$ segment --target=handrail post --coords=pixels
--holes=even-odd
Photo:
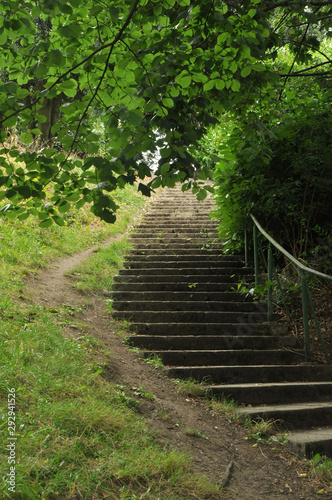
[[[248,238],[247,229],[245,229],[244,236],[245,252],[245,267],[248,267]]]
[[[258,276],[259,272],[258,265],[258,248],[257,233],[257,229],[255,224],[254,223],[253,230],[253,236],[254,256],[254,262],[255,282],[255,287],[257,287],[259,283],[258,282]]]
[[[269,285],[268,292],[268,321],[272,320],[273,309],[272,296],[272,287],[273,267],[273,255],[271,243],[270,242],[268,249],[268,281]]]
[[[304,271],[301,271],[301,277],[302,297],[302,301],[303,323],[304,331],[305,353],[305,361],[311,361],[310,338],[309,325],[308,314],[309,316],[308,307],[308,287]]]

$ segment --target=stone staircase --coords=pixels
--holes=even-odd
[[[253,270],[245,267],[240,258],[223,254],[222,241],[218,239],[216,225],[209,217],[214,202],[209,198],[200,203],[190,192],[182,193],[180,188],[164,189],[132,236],[133,250],[126,260],[125,267],[116,279],[113,296],[115,319],[130,320],[134,333],[130,338],[133,344],[145,349],[146,355],[154,354],[161,357],[170,378],[192,378],[207,381],[213,394],[228,396],[243,405],[238,412],[244,416],[278,420],[283,427],[291,431],[288,439],[299,454],[319,453],[332,457],[332,366],[305,364],[303,349],[294,336],[287,334],[285,326],[277,323],[276,318],[268,323],[266,303],[249,300],[236,290],[239,280],[253,282]]]

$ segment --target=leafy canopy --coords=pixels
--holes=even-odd
[[[178,181],[183,182],[195,176],[206,179],[210,170],[200,166],[193,156],[193,151],[209,124],[214,123],[225,109],[243,109],[269,90],[270,81],[278,81],[278,76],[271,66],[278,47],[288,44],[297,58],[309,62],[309,47],[304,43],[303,30],[328,21],[320,20],[331,2],[275,2],[255,0],[234,1],[166,0],[99,1],[63,0],[42,0],[38,2],[7,0],[0,2],[0,41],[2,48],[0,59],[0,118],[2,147],[0,153],[0,198],[11,201],[10,212],[24,220],[31,214],[38,215],[42,226],[63,222],[61,215],[74,204],[79,207],[87,202],[92,203],[92,212],[111,223],[117,207],[110,194],[117,187],[140,178],[139,190],[148,195],[152,189],[162,185],[172,186]],[[148,183],[144,179],[152,174],[146,158],[146,152],[158,153],[160,157],[156,174]],[[7,137],[13,133],[19,136],[20,148]],[[312,33],[311,43],[319,47],[319,37]],[[198,193],[202,199],[206,194],[206,187]],[[290,21],[295,25],[291,31],[287,28]],[[190,180],[186,187],[196,186]]]

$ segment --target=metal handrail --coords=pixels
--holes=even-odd
[[[253,221],[259,230],[268,240],[272,244],[283,254],[290,260],[298,267],[303,271],[313,274],[322,278],[327,279],[332,281],[332,276],[322,273],[309,267],[302,264],[273,239],[262,227],[254,216],[251,213],[250,215]]]
[[[257,228],[269,242],[268,259],[268,280],[271,285],[268,290],[268,312],[269,322],[272,318],[273,307],[272,300],[272,278],[274,266],[273,262],[272,245],[290,260],[294,265],[300,269],[301,273],[302,303],[303,324],[304,330],[305,354],[306,362],[311,360],[310,342],[309,321],[309,307],[311,309],[325,355],[328,364],[331,364],[329,356],[325,346],[322,334],[315,314],[310,296],[306,277],[306,273],[309,273],[318,277],[332,281],[332,276],[322,273],[307,266],[301,263],[288,252],[267,233],[252,214],[250,214],[251,218],[254,222],[253,231],[254,261],[255,275],[255,286],[258,287],[258,277],[259,273],[258,266],[258,251]],[[247,243],[247,233],[245,231],[245,264],[247,267],[247,258],[248,254]]]

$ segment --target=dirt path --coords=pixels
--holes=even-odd
[[[283,498],[310,500],[314,498],[328,498],[324,495],[315,495],[320,486],[299,475],[306,472],[306,464],[292,456],[279,444],[258,445],[252,440],[245,440],[246,430],[234,422],[230,422],[224,417],[213,417],[207,407],[206,403],[178,395],[175,390],[175,385],[163,373],[139,359],[138,354],[133,353],[123,344],[120,336],[114,333],[111,316],[105,313],[105,297],[97,296],[85,296],[75,290],[72,286],[74,278],[63,275],[91,255],[95,248],[83,252],[56,262],[53,266],[41,272],[38,277],[30,280],[27,284],[27,294],[33,302],[55,308],[64,303],[77,306],[88,300],[89,304],[87,308],[77,314],[77,320],[85,323],[85,331],[95,336],[104,343],[107,351],[111,351],[111,360],[105,376],[110,381],[128,388],[143,386],[145,391],[154,395],[153,401],[142,397],[139,407],[140,413],[155,431],[161,443],[169,449],[178,449],[187,452],[191,457],[193,472],[205,474],[214,481],[226,483],[224,492],[219,498],[249,500],[285,499]],[[194,429],[200,432],[202,437],[188,435],[188,429]],[[68,327],[67,335],[81,335],[79,331]],[[109,239],[102,246],[108,246],[114,239]]]

